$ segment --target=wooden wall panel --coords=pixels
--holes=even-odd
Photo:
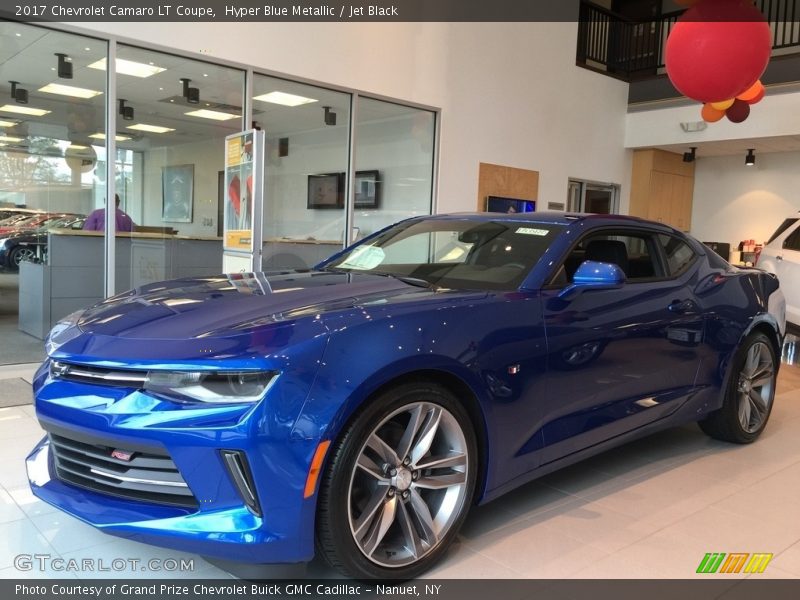
[[[477,210],[481,212],[486,210],[486,196],[492,196],[507,197],[524,200],[538,200],[539,172],[535,171],[487,163],[479,163],[479,175],[477,205]],[[542,209],[538,205],[537,210]]]

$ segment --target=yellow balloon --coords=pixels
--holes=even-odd
[[[724,111],[731,107],[734,103],[735,99],[726,100],[718,102],[711,103],[712,107],[717,110]]]

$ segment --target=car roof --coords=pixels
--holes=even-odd
[[[425,218],[440,220],[457,219],[465,219],[481,221],[516,222],[522,221],[534,223],[568,225],[578,222],[582,222],[588,225],[630,225],[637,224],[660,225],[637,217],[614,214],[603,214],[564,212],[547,211],[545,212],[513,213],[467,212],[433,215]]]

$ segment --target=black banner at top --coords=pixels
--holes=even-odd
[[[579,14],[579,0],[315,0],[2,0],[1,17],[30,22],[53,21],[71,22],[156,21],[174,22],[189,21],[251,22],[263,21],[278,22],[455,22],[459,21],[490,22],[576,21]]]

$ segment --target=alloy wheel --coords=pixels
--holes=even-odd
[[[772,353],[764,342],[758,341],[749,348],[739,377],[737,389],[738,403],[738,419],[743,430],[748,433],[756,432],[762,427],[769,414],[774,395],[776,370]]]
[[[350,531],[358,547],[367,559],[383,567],[401,567],[415,563],[438,547],[463,510],[468,490],[468,447],[464,433],[455,417],[443,407],[430,402],[419,402],[407,405],[392,413],[371,431],[360,451],[350,478],[348,501]]]
[[[18,248],[13,257],[13,262],[15,267],[19,268],[20,262],[27,260],[31,260],[35,258],[35,252],[30,248],[26,248]]]

